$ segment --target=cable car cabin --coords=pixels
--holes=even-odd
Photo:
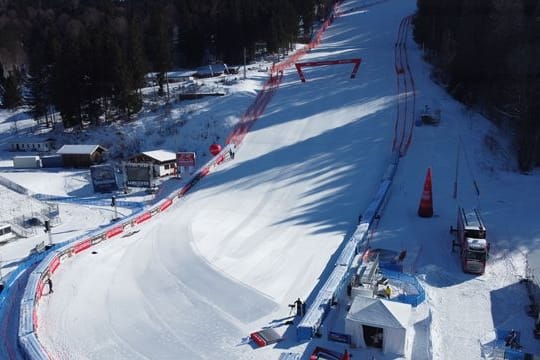
[[[463,271],[468,273],[479,274],[484,273],[489,251],[489,244],[486,237],[487,230],[481,217],[477,209],[473,209],[468,211],[460,207],[458,210],[457,225],[457,229],[451,229],[451,232],[456,232],[456,239],[452,245],[452,251],[456,245],[461,248],[460,254]]]

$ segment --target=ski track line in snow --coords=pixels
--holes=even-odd
[[[153,358],[146,355],[133,345],[118,332],[115,327],[115,323],[112,318],[113,313],[107,311],[115,307],[111,306],[117,303],[115,300],[111,300],[112,296],[111,291],[116,289],[112,286],[107,286],[105,298],[106,298],[107,319],[108,328],[116,340],[113,344],[121,344],[124,346],[117,348],[116,357],[118,357],[120,352],[123,359],[132,359],[138,356],[138,358],[150,360]],[[140,296],[136,297],[144,302],[145,314],[151,319],[156,321],[151,323],[156,326],[155,322],[159,322],[160,333],[162,337],[165,337],[165,332],[168,336],[167,339],[173,338],[184,345],[185,345],[181,340],[159,315],[155,308],[148,299],[148,296],[137,287],[135,290],[140,291]],[[126,258],[131,255],[132,247],[128,247],[122,255],[121,260],[117,260],[119,264],[130,263]],[[112,275],[111,278],[121,278],[122,276],[118,274],[120,268],[116,266]],[[189,345],[184,347],[189,349]],[[137,244],[133,244],[132,246],[137,246]]]
[[[408,32],[412,18],[412,14],[401,20],[398,30],[397,39],[394,45],[394,68],[396,75],[397,98],[396,109],[396,117],[394,129],[393,151],[398,151],[401,156],[405,156],[412,139],[415,118],[416,92],[413,78],[408,59],[406,43],[408,39]]]
[[[124,346],[118,349],[120,352],[125,353],[129,351],[131,356],[125,357],[133,359],[135,355],[140,357],[139,358],[143,359],[152,360],[140,352],[135,348],[120,335],[116,330],[113,322],[111,318],[111,312],[107,311],[107,324],[113,335],[118,342]],[[105,301],[110,303],[111,291],[114,287],[108,286],[106,288]],[[113,273],[110,278],[112,279],[117,276],[119,268],[116,266]],[[122,254],[121,259],[125,258],[127,255],[127,250]],[[107,306],[107,309],[111,309],[111,306]],[[120,259],[118,263],[123,263]],[[115,344],[119,344],[116,341]]]
[[[272,193],[275,187],[276,186],[272,186],[271,189],[267,189],[255,208],[251,211],[249,215],[245,216],[243,220],[235,227],[230,229],[230,231],[223,237],[227,240],[223,241],[223,248],[228,248],[228,246],[234,238],[236,234],[248,225],[254,221],[255,217],[263,211],[269,204],[268,200],[272,197]]]
[[[185,253],[191,252],[192,254],[191,258],[199,260],[202,265],[207,267],[212,270],[213,274],[218,274],[225,279],[231,282],[235,286],[249,290],[249,294],[250,294],[265,301],[275,309],[279,304],[272,298],[249,285],[244,283],[243,282],[228,275],[208,261],[198,252],[196,244],[193,238],[192,224],[189,222],[187,233],[189,237],[189,242],[183,245],[188,249]],[[231,317],[243,322],[252,321],[255,319],[240,320],[240,316],[234,315],[234,311],[226,311]],[[260,313],[255,317],[262,317],[266,315],[261,312],[263,311],[257,311]],[[239,313],[244,313],[244,307]],[[212,305],[219,308],[219,305],[214,304]],[[250,300],[246,302],[250,304]],[[238,303],[238,300],[234,301]],[[237,295],[234,296],[236,299]],[[251,310],[253,311],[253,306]],[[239,292],[234,294],[241,293]]]
[[[156,245],[156,241],[152,241],[152,245],[153,251],[158,259],[159,266],[166,274],[170,278],[175,282],[178,287],[182,288],[184,294],[192,304],[204,304],[205,308],[202,309],[192,308],[186,313],[179,314],[183,319],[192,318],[192,322],[198,322],[208,314],[208,308],[213,309],[211,316],[213,317],[217,316],[224,319],[225,325],[237,329],[240,335],[244,332],[240,325],[243,321],[233,314],[211,301],[209,297],[182,281],[178,274],[183,274],[187,272],[180,270],[176,272],[169,269],[168,262],[163,256],[169,252],[163,253],[162,247]],[[156,319],[176,338],[188,349],[195,355],[198,350],[189,346],[174,334],[174,329],[164,320],[160,317],[158,312],[150,300],[148,295],[143,294],[145,298],[145,302],[151,310],[153,314],[152,318]],[[202,263],[206,264],[213,274],[221,274],[198,254],[189,246],[193,243],[190,229],[185,232],[190,234],[187,240],[183,242],[183,248],[179,249],[180,253],[185,254],[191,253],[189,259],[198,259]],[[227,338],[220,336],[223,334],[231,333],[230,328],[222,329],[218,327],[221,323],[213,321],[206,321],[205,323],[212,324],[212,327],[205,330],[205,337],[212,338],[212,334],[216,333],[215,339],[220,339],[224,342]],[[236,337],[230,335],[229,340],[235,342]],[[238,303],[238,292],[233,297]],[[216,342],[216,351],[219,351],[220,347]],[[190,343],[195,343],[192,338]],[[250,287],[250,291],[256,291]],[[221,281],[218,277],[216,281]],[[239,335],[238,340],[242,337]]]

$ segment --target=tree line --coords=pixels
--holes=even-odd
[[[414,22],[414,36],[416,41],[423,46],[426,59],[434,65],[434,75],[447,89],[453,96],[469,106],[478,108],[500,126],[510,129],[514,136],[518,163],[521,171],[528,171],[540,164],[540,111],[540,26],[540,0],[436,0],[417,0],[418,9]]]
[[[309,38],[313,24],[329,15],[335,0],[0,0],[0,99],[2,107],[13,108],[25,104],[29,106],[33,117],[51,127],[58,113],[65,128],[90,124],[98,125],[98,119],[111,117],[128,119],[142,108],[142,89],[146,73],[155,72],[162,92],[166,72],[179,67],[192,67],[215,61],[222,61],[229,64],[242,64],[245,56],[249,60],[255,56],[257,44],[265,44],[267,52],[276,52],[297,41],[299,33]]]

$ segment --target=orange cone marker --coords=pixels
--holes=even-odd
[[[418,215],[421,217],[433,217],[433,208],[432,191],[431,172],[431,168],[428,168],[424,185],[424,187],[418,211]]]

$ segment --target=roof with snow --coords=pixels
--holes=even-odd
[[[10,140],[10,143],[38,143],[53,142],[57,141],[53,138],[46,138],[34,136],[28,136],[24,137],[17,137]]]
[[[356,321],[364,323],[362,324],[383,326],[391,328],[408,328],[411,315],[411,306],[407,304],[391,301],[360,296],[356,296],[347,315],[346,319]]]
[[[103,151],[107,151],[108,150],[100,145],[64,145],[56,152],[59,154],[91,154],[99,150]]]
[[[175,71],[167,72],[167,76],[169,79],[180,78],[190,77],[196,74],[197,72],[198,71],[190,70],[183,70],[185,71],[178,70],[180,71]],[[145,75],[145,78],[150,79],[154,79],[157,77],[158,73],[157,72],[153,72]]]
[[[165,150],[154,150],[150,151],[142,152],[141,154],[145,155],[160,162],[175,161],[176,159],[176,153]]]
[[[201,66],[197,68],[197,75],[206,75],[217,74],[225,72],[228,68],[226,64],[222,63],[223,64],[212,64]]]

